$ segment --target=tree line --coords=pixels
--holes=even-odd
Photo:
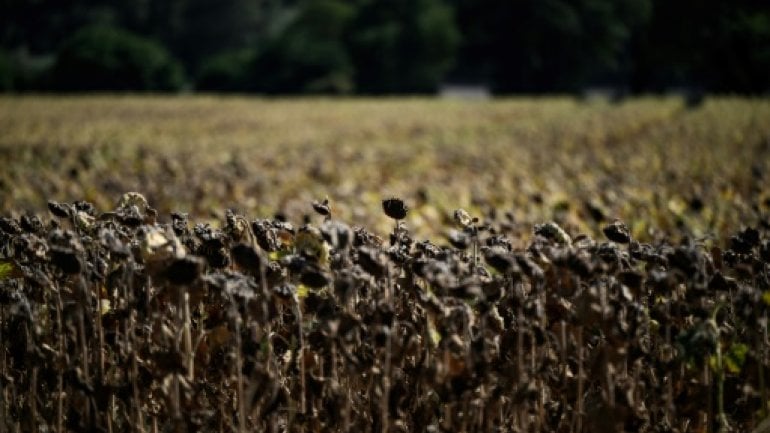
[[[183,90],[277,94],[391,94],[432,93],[445,82],[482,84],[496,93],[570,93],[594,86],[609,87],[632,93],[664,91],[673,88],[690,88],[708,92],[764,94],[770,90],[770,5],[764,0],[257,0],[6,0],[0,1],[0,91],[176,91]]]

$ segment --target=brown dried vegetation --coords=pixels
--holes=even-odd
[[[438,107],[422,101],[368,109],[365,101],[342,101],[335,110],[319,110],[306,126],[289,131],[300,107],[327,108],[324,101],[293,101],[276,114],[270,102],[257,102],[265,117],[239,112],[252,101],[227,100],[233,122],[208,112],[208,102],[95,100],[51,101],[52,108],[0,115],[0,151],[6,159],[0,189],[5,216],[0,219],[0,432],[414,432],[749,432],[768,416],[768,309],[770,305],[770,219],[766,171],[770,152],[770,106],[764,101],[715,100],[690,113],[673,101],[636,101],[613,107],[560,101],[521,101]],[[139,116],[146,128],[120,132],[109,122]],[[231,132],[245,124],[272,135],[263,140]],[[39,104],[39,100],[0,100],[0,109]],[[84,116],[82,136],[59,122]],[[362,112],[375,115],[354,126],[340,120]],[[213,129],[231,143],[208,148]],[[350,143],[374,141],[368,151]],[[339,120],[334,133],[319,127]]]
[[[747,228],[733,236],[724,250],[687,238],[644,243],[616,234],[623,231],[620,221],[604,227],[610,241],[567,232],[552,222],[535,227],[526,248],[514,248],[504,219],[459,218],[474,249],[414,240],[405,225],[397,224],[387,243],[371,232],[329,219],[297,228],[282,220],[253,220],[228,211],[221,228],[191,223],[179,213],[163,224],[141,194],[128,193],[113,211],[101,213],[86,202],[48,204],[52,217],[2,218],[0,241],[3,256],[0,294],[2,417],[4,431],[217,431],[424,431],[619,432],[747,431],[761,420],[767,408],[767,314],[770,297],[769,227]]]

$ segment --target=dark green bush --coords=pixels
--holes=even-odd
[[[0,49],[0,92],[6,92],[10,91],[14,89],[14,83],[15,69],[12,61],[10,57],[6,51]]]
[[[442,1],[436,0],[362,0],[355,19],[351,26],[349,40],[349,48],[356,72],[356,86],[359,91],[366,93],[430,93],[435,91],[453,64],[456,52],[461,36],[455,23],[453,9]]]
[[[250,79],[250,70],[255,60],[256,55],[253,50],[245,49],[244,50],[230,51],[212,57],[204,61],[201,67],[196,80],[196,89],[202,91],[229,92],[244,92],[252,90],[254,86]]]
[[[172,58],[164,48],[155,42],[120,29],[97,26],[83,28],[62,44],[53,71],[54,83],[60,90],[73,91],[98,90],[103,91],[178,91],[184,84],[182,68],[177,61]]]
[[[298,10],[296,18],[266,44],[254,66],[256,90],[267,93],[328,93],[335,94],[348,93],[353,90],[353,65],[343,40],[347,24],[355,11],[344,2],[337,0],[310,0]]]

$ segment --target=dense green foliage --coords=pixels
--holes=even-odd
[[[732,91],[749,93],[770,89],[770,77],[767,73],[770,68],[770,9],[766,2],[744,0],[735,2],[724,2],[715,0],[697,1],[688,0],[674,2],[656,1],[654,17],[646,24],[645,31],[637,37],[636,58],[637,63],[632,84],[637,88],[652,88],[675,84],[695,84],[709,90],[724,92]]]
[[[64,42],[58,56],[54,69],[54,81],[57,88],[64,90],[133,90],[166,91],[179,89],[183,82],[180,66],[169,56],[165,49],[154,42],[121,30],[98,26],[83,29]]]
[[[353,8],[342,1],[334,0],[312,0],[304,3],[285,28],[266,42],[266,46],[255,64],[255,77],[258,90],[269,93],[293,93],[297,92],[324,93],[343,93],[351,91],[353,70],[351,60],[344,43],[344,31],[353,14]]]
[[[488,79],[496,90],[506,92],[574,91],[594,81],[619,81],[627,65],[627,46],[631,36],[650,18],[651,1],[616,1],[594,0],[565,1],[553,0],[523,0],[514,2],[457,0],[458,16],[468,17],[462,24],[464,33],[469,35],[462,53],[464,59],[473,59],[472,65],[483,64]]]
[[[250,88],[250,70],[255,58],[254,51],[247,49],[227,51],[204,60],[196,79],[197,89],[203,91],[210,91],[223,92],[245,90]]]
[[[128,2],[113,0],[75,0],[64,3],[52,0],[0,2],[0,47],[9,53],[10,63],[50,64],[36,59],[54,58],[79,29],[96,25],[129,31],[155,41],[181,62],[194,89],[221,91],[257,91],[261,93],[432,93],[443,81],[486,84],[499,93],[574,92],[596,85],[637,92],[684,88],[713,92],[765,93],[770,89],[770,9],[764,1],[748,0],[667,1],[663,0],[268,0],[176,0]],[[18,70],[19,79],[3,81],[3,90],[49,89],[60,80],[38,67]],[[159,90],[141,82],[131,81],[131,90]],[[96,81],[113,80],[108,70]],[[125,85],[110,85],[109,90],[123,90]],[[95,51],[109,58],[110,53]]]
[[[7,91],[13,89],[13,84],[15,72],[11,59],[5,51],[0,50],[0,91]]]
[[[359,89],[368,93],[423,92],[433,91],[451,65],[459,37],[458,31],[453,22],[452,9],[436,0],[398,0],[394,1],[361,1],[360,12],[356,18],[351,36],[351,49],[358,74],[356,82]]]

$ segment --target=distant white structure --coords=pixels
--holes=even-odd
[[[591,102],[606,101],[618,103],[623,101],[629,94],[628,89],[624,87],[610,86],[592,86],[590,87],[583,88],[579,95],[580,99],[587,102]]]
[[[487,86],[472,84],[457,84],[447,83],[441,85],[437,94],[442,98],[451,99],[474,100],[487,100],[491,98],[491,92]]]

